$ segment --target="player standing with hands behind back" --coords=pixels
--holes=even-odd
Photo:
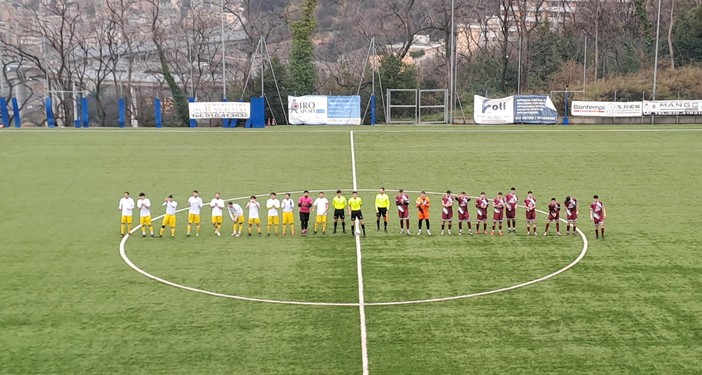
[[[516,232],[516,219],[515,221],[516,214],[516,210],[518,202],[518,197],[516,193],[516,188],[512,187],[510,192],[506,198],[507,202],[506,209],[507,209],[506,213],[508,232]]]
[[[389,196],[385,192],[385,188],[381,187],[375,199],[375,203],[377,230],[378,232],[380,229],[380,220],[382,216],[384,223],[384,232],[387,233],[388,217],[388,212],[390,204]]]
[[[598,195],[594,195],[593,198],[594,199],[590,207],[590,217],[593,221],[595,225],[595,230],[596,238],[599,238],[598,229],[600,230],[602,238],[605,239],[605,233],[604,222],[606,218],[606,211],[603,203],[599,199]]]

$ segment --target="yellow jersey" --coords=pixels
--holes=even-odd
[[[351,211],[360,211],[362,206],[362,199],[359,197],[353,198],[353,197],[348,200],[348,205]]]
[[[341,196],[335,196],[332,202],[334,209],[345,209],[347,205],[347,200],[345,197]]]
[[[375,204],[376,212],[378,208],[385,208],[389,209],[390,205],[390,200],[388,195],[386,194],[377,194],[375,200]]]

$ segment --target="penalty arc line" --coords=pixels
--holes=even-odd
[[[364,284],[362,270],[362,259],[360,235],[356,233],[354,233],[356,248],[357,270],[358,294],[358,302],[361,340],[362,360],[362,371],[363,375],[369,375],[369,365],[367,343],[367,330],[365,309]],[[354,132],[350,130],[350,138],[351,158],[352,170],[353,190],[357,190],[357,180],[354,136]],[[355,225],[355,231],[359,230],[359,223],[357,218]]]

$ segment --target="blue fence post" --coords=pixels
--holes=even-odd
[[[158,128],[162,128],[162,115],[161,102],[159,98],[155,98],[154,101],[155,121],[155,127]]]
[[[56,125],[52,106],[52,100],[49,96],[45,100],[45,109],[47,121],[47,126],[50,128],[55,128]],[[20,124],[16,124],[17,127],[20,127]],[[19,110],[17,110],[17,113],[19,113]],[[13,104],[14,106],[14,101]],[[17,116],[16,119],[17,121]]]
[[[81,115],[82,127],[85,128],[89,128],[90,123],[89,112],[89,101],[87,97],[83,97],[82,99],[81,97],[81,110],[82,114]]]
[[[370,119],[370,125],[376,125],[376,98],[374,94],[370,96],[370,114],[371,118]]]
[[[250,121],[247,121],[248,126],[255,128],[265,128],[266,123],[265,112],[265,97],[252,97],[250,104]]]
[[[118,101],[118,115],[119,127],[124,129],[125,125],[125,102],[123,98],[119,98]]]
[[[196,128],[198,125],[197,120],[193,119],[190,119],[189,126],[190,124],[190,128]],[[188,100],[189,103],[194,103],[196,102],[196,98],[192,97],[189,97]]]
[[[4,97],[0,97],[0,116],[2,120],[2,124],[5,128],[10,126],[8,107],[7,109],[7,102],[5,98]]]
[[[564,110],[563,125],[569,125],[568,111],[569,101],[569,92],[566,90],[564,94]]]

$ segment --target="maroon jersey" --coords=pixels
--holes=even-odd
[[[458,203],[458,210],[459,220],[462,221],[470,221],[470,215],[468,209],[468,203],[469,203],[471,199],[468,195],[462,195],[457,197]]]
[[[548,208],[549,212],[548,219],[549,222],[556,221],[560,219],[560,213],[561,207],[560,203],[557,202],[553,202],[549,204]]]
[[[409,209],[410,199],[408,195],[404,193],[400,193],[395,197],[395,201],[397,206],[398,211],[398,215],[400,219],[409,219]]]
[[[515,218],[516,210],[518,202],[518,198],[516,194],[511,193],[506,196],[506,204],[507,202],[506,210],[506,214],[508,219],[512,219]]]
[[[452,220],[453,214],[453,208],[452,206],[454,201],[454,197],[450,195],[449,195],[442,197],[442,220]]]
[[[477,220],[480,221],[486,221],[487,219],[487,212],[489,203],[487,199],[485,198],[478,198],[476,201],[475,205],[477,209]]]
[[[526,218],[528,221],[532,221],[536,220],[536,212],[535,208],[536,204],[536,199],[532,197],[533,198],[526,198],[524,201],[524,205],[526,208]]]
[[[571,197],[570,201],[565,203],[566,212],[568,221],[576,221],[577,219],[577,200],[573,197]]]
[[[597,224],[602,223],[604,220],[604,205],[601,201],[597,200],[592,203],[590,207],[591,207],[593,219],[596,225]]]
[[[504,212],[506,205],[507,207],[507,201],[503,198],[495,198],[493,201],[493,206],[494,210],[493,215],[493,221],[500,222],[503,220]]]

